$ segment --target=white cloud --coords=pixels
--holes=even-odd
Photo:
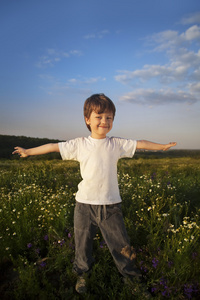
[[[40,68],[49,67],[53,67],[53,66],[64,58],[68,58],[72,56],[79,56],[83,55],[82,51],[78,50],[71,50],[68,52],[51,48],[50,48],[46,50],[46,55],[42,56],[41,56],[36,64],[37,67]]]
[[[70,54],[68,52],[64,52],[62,53],[63,57],[68,57],[66,58],[70,57]]]
[[[153,44],[153,52],[163,52],[168,57],[168,61],[166,64],[150,65],[144,65],[143,68],[134,70],[119,70],[117,75],[115,76],[115,80],[131,87],[137,87],[138,89],[132,92],[128,93],[121,97],[121,100],[126,101],[143,104],[148,104],[177,103],[187,103],[191,104],[198,101],[197,92],[200,96],[200,87],[199,83],[200,79],[200,50],[195,51],[199,45],[200,39],[200,26],[194,25],[181,33],[177,31],[169,30],[157,33],[150,37],[148,37],[148,41],[151,41],[151,47]],[[154,89],[150,90],[149,85],[153,79]],[[143,88],[139,89],[140,85]]]
[[[179,47],[186,47],[193,41],[199,42],[200,40],[200,26],[194,25],[181,34],[177,31],[168,30],[161,32],[155,34],[146,38],[147,42],[151,44],[151,45],[155,45],[153,51],[158,52],[166,51],[170,51]]]
[[[171,65],[163,65],[165,66],[157,65],[145,65],[142,70],[128,71],[121,71],[119,72],[123,74],[115,76],[115,79],[120,82],[125,83],[129,83],[134,80],[140,80],[141,82],[145,82],[155,78],[161,83],[164,84],[168,84],[173,82],[179,80],[183,79],[185,74],[187,70],[184,66],[178,64],[173,66],[173,64],[169,64]]]
[[[178,34],[178,31],[167,30],[153,35],[151,36],[146,37],[146,41],[154,45],[156,44],[155,48],[152,50],[156,52],[163,51],[172,47],[180,43],[180,38]]]
[[[103,30],[98,33],[98,38],[100,38],[100,39],[104,37],[105,35],[109,34],[109,31],[107,30]]]
[[[72,78],[68,80],[69,83],[76,84],[77,83],[77,79],[73,78]]]
[[[196,25],[195,25],[191,27],[187,30],[185,30],[187,31],[180,36],[187,41],[191,41],[196,39],[200,39],[200,27]]]
[[[71,55],[76,56],[82,56],[82,51],[78,50],[71,50],[70,53]]]
[[[193,81],[199,75],[200,57],[199,53],[190,52],[183,48],[181,52],[179,49],[180,53],[173,53],[173,57],[170,58],[170,62],[165,65],[145,65],[142,69],[134,70],[135,71],[122,70],[117,72],[121,74],[115,76],[115,80],[125,84],[135,85],[136,82],[141,82],[143,83],[155,78],[159,83],[164,85],[182,81],[186,81],[193,78]]]
[[[195,82],[197,83],[193,83],[189,85],[189,88],[192,94],[197,94],[197,96],[200,95],[200,82]]]
[[[120,98],[120,101],[127,102],[129,102],[141,105],[150,105],[150,106],[173,103],[183,103],[192,104],[196,102],[197,102],[197,98],[191,93],[189,93],[182,91],[174,91],[169,89],[165,90],[144,89],[138,89],[124,95]]]
[[[105,35],[109,34],[109,30],[105,29],[106,30],[102,30],[96,33],[91,33],[84,36],[82,37],[85,39],[96,39],[94,38],[100,39],[104,38]]]
[[[100,81],[104,81],[107,79],[100,77],[91,77],[89,78],[79,78],[77,79],[73,78],[68,80],[68,83],[73,84],[79,85],[86,84],[88,85],[96,83]]]
[[[94,34],[88,34],[83,37],[85,39],[92,39],[96,38],[96,35]]]
[[[90,90],[91,86],[99,82],[103,82],[107,79],[104,77],[85,77],[79,76],[76,78],[74,77],[64,81],[50,75],[46,74],[40,74],[39,76],[41,80],[41,82],[40,89],[41,89],[47,93],[45,94],[47,94],[53,97],[62,97],[66,95],[66,92],[83,91],[81,92],[87,91],[88,95],[91,91]]]
[[[50,55],[54,55],[56,52],[56,50],[51,48],[52,49],[47,49],[47,53]]]
[[[188,15],[189,16],[184,17],[181,21],[181,22],[183,25],[192,24],[200,23],[200,12],[196,12],[196,13]]]

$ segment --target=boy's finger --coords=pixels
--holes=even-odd
[[[14,154],[18,154],[16,153],[20,154],[19,147],[15,147],[14,149],[16,149],[11,153]]]

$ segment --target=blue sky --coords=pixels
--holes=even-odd
[[[36,0],[32,1],[24,0],[1,0],[0,7],[0,37],[1,41],[0,56],[0,134],[19,135],[53,138],[65,140],[81,136],[88,136],[89,132],[85,126],[82,112],[85,99],[94,93],[104,93],[114,101],[117,110],[114,126],[110,135],[136,139],[145,139],[162,143],[177,141],[177,149],[200,149],[200,0],[98,0]]]

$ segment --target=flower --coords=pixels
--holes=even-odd
[[[168,267],[171,268],[173,264],[173,262],[172,261],[168,261]]]
[[[100,242],[100,248],[104,248],[105,245],[106,247],[106,244],[104,240]]]
[[[163,213],[162,216],[165,217],[169,216],[169,214],[167,213]]]
[[[192,258],[193,260],[196,259],[197,255],[198,255],[197,252],[193,252],[192,254]]]
[[[29,242],[27,245],[27,249],[28,247],[30,249],[32,246],[31,242],[30,244]]]
[[[159,261],[158,259],[154,258],[152,260],[152,264],[153,268],[155,268],[156,269],[158,265]]]
[[[44,261],[40,263],[40,267],[42,267],[42,268],[46,266],[46,261],[45,263]]]
[[[143,265],[144,263],[144,261],[140,261],[139,265],[140,263],[140,270],[145,273],[149,272],[148,271],[148,269]]]
[[[188,299],[191,299],[192,297],[193,290],[193,286],[188,284],[189,285],[185,284],[184,287],[184,292]]]
[[[49,240],[48,239],[48,235],[45,235],[44,238],[45,241]]]
[[[34,250],[36,251],[35,252],[38,254],[40,253],[40,249],[38,248]]]
[[[58,244],[61,246],[63,246],[65,242],[65,240],[63,238],[62,240],[58,240]]]

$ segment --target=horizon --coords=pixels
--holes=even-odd
[[[158,150],[152,150],[138,149],[135,151],[140,152],[160,152],[177,151],[200,151],[200,149],[196,148],[198,149],[187,148],[183,149],[184,148],[177,148],[176,146],[172,148],[170,148],[170,149],[166,151]],[[36,139],[44,140],[45,139],[52,141],[59,141],[57,142],[67,141],[65,140],[52,138],[42,137],[25,136],[23,135],[8,135],[0,134],[0,136],[5,136],[19,138]],[[112,136],[111,134],[110,136]],[[20,146],[19,144],[18,146]]]
[[[93,94],[98,93],[103,93],[113,100],[116,107],[116,115],[113,128],[108,136],[118,136],[138,140],[147,140],[159,143],[166,143],[176,141],[177,145],[173,150],[200,150],[200,0],[169,0],[164,2],[159,0],[149,1],[115,0],[96,2],[92,0],[75,0],[74,2],[49,0],[29,2],[23,0],[19,2],[2,0],[0,6],[0,30],[1,38],[0,61],[1,65],[0,98],[0,134],[7,135],[64,140],[89,135],[83,116],[83,105],[85,100]]]

